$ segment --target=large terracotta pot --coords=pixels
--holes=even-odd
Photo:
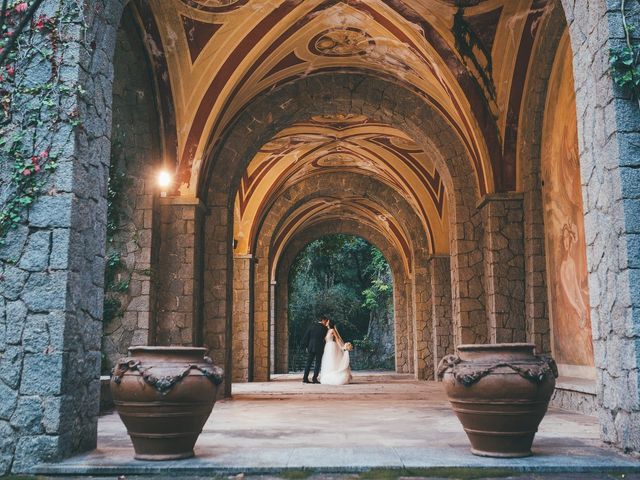
[[[515,343],[511,344],[463,345],[457,347],[457,355],[449,355],[442,360],[438,369],[438,376],[443,380],[448,398],[470,441],[472,454],[493,457],[522,457],[532,455],[531,446],[538,427],[546,412],[548,404],[555,387],[555,379],[558,375],[555,363],[550,357],[534,355],[534,344]]]
[[[115,406],[130,435],[135,451],[135,458],[142,460],[171,460],[194,456],[193,448],[200,433],[213,408],[218,388],[223,379],[223,370],[213,365],[211,360],[205,356],[206,348],[184,347],[130,347],[129,357],[119,360],[112,373],[110,385]]]

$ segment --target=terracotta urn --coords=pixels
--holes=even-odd
[[[129,348],[129,357],[120,359],[112,372],[110,386],[115,406],[130,435],[135,451],[135,458],[142,460],[170,460],[186,458],[194,455],[193,449],[197,439],[214,406],[218,388],[223,380],[223,370],[214,366],[209,358],[205,357],[206,349],[193,347],[155,347],[137,346]]]
[[[555,387],[555,380],[558,374],[556,365],[552,358],[534,354],[534,344],[514,343],[510,344],[464,345],[457,346],[457,354],[444,357],[438,368],[438,376],[443,381],[448,398],[470,441],[472,454],[481,456],[510,458],[530,456],[535,433],[547,410],[548,404]]]

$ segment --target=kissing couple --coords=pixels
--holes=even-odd
[[[326,315],[322,315],[319,321],[310,326],[304,336],[302,342],[308,353],[303,379],[303,383],[318,383],[330,385],[341,385],[348,384],[352,378],[348,348],[351,344],[345,344],[337,330],[335,322],[329,320]],[[311,366],[315,362],[313,379],[309,381]]]

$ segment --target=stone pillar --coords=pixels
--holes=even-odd
[[[256,259],[255,273],[253,276],[253,287],[254,295],[252,303],[253,312],[252,325],[253,350],[252,361],[253,374],[249,381],[264,382],[269,380],[270,366],[270,320],[269,316],[270,310],[270,284],[268,262],[268,258]]]
[[[426,260],[425,265],[416,268],[415,281],[413,284],[413,293],[415,300],[414,329],[415,342],[414,355],[414,365],[416,378],[421,380],[433,378],[434,365],[433,367],[432,337],[431,312],[432,308],[431,301],[431,292],[430,277]]]
[[[233,382],[248,382],[250,377],[250,362],[252,350],[252,344],[250,336],[251,310],[251,295],[250,280],[252,276],[253,264],[254,255],[235,255],[233,259],[234,274],[233,279],[234,286],[233,291],[233,311],[232,356],[233,360],[231,376]]]
[[[454,353],[455,349],[453,334],[451,279],[450,260],[450,256],[434,256],[430,257],[429,266],[429,271],[431,279],[431,292],[433,344],[433,356],[434,374],[440,360],[446,355]]]
[[[41,177],[46,181],[42,195],[25,211],[22,223],[9,232],[0,251],[0,477],[8,472],[24,473],[36,463],[51,462],[96,447],[99,402],[100,348],[103,308],[106,220],[106,192],[109,164],[112,78],[110,65],[121,8],[116,4],[99,10],[90,5],[75,9],[75,3],[61,0],[49,0],[43,3],[41,12],[53,16],[56,11],[68,12],[70,20],[56,22],[60,32],[54,37],[65,39],[52,48],[49,35],[28,34],[19,44],[15,78],[17,84],[29,85],[39,92],[49,81],[52,62],[62,62],[60,80],[49,96],[52,103],[64,106],[64,112],[76,112],[79,128],[48,115],[46,107],[41,110],[40,122],[26,127],[20,124],[22,111],[13,112],[12,124],[3,126],[3,138],[8,138],[17,128],[25,138],[35,138],[56,157],[56,170]],[[20,109],[42,102],[25,97],[20,102]],[[12,172],[8,168],[0,173],[0,184],[4,182]],[[13,160],[2,158],[2,167],[12,166]],[[24,48],[34,51],[35,56],[25,58]],[[50,50],[53,54],[45,59],[42,55]]]
[[[219,186],[209,196],[210,205],[206,211],[206,216],[202,219],[203,255],[204,263],[202,285],[203,304],[202,333],[204,346],[209,347],[209,354],[215,364],[225,369],[224,389],[220,393],[227,397],[231,396],[232,372],[232,344],[233,340],[232,325],[233,274],[232,237],[233,229],[229,228],[232,223],[232,212],[226,208],[227,194],[223,187]]]
[[[452,296],[452,312],[454,324],[454,336],[456,344],[479,344],[486,343],[488,339],[488,330],[486,314],[482,240],[484,236],[482,217],[480,211],[475,211],[471,214],[467,213],[468,219],[464,221],[459,221],[454,225],[455,233],[451,242]],[[456,212],[457,217],[462,212]]]
[[[275,373],[288,373],[289,369],[288,348],[289,348],[288,329],[288,286],[286,280],[287,274],[279,274],[275,289]]]
[[[154,343],[158,345],[193,345],[195,340],[195,331],[196,319],[199,315],[195,290],[195,283],[201,269],[200,256],[196,257],[196,216],[202,213],[202,206],[198,199],[181,197],[158,198],[158,257],[155,263],[156,267],[153,273],[156,294],[156,332]]]
[[[495,343],[522,342],[526,341],[526,325],[524,307],[525,276],[524,267],[524,237],[522,196],[518,194],[497,194],[486,196],[478,206],[483,218],[485,239],[483,247],[484,253],[486,304],[490,342]]]
[[[576,98],[586,239],[594,355],[597,372],[597,394],[602,438],[624,450],[640,452],[640,256],[640,145],[640,112],[636,98],[628,91],[615,87],[610,75],[608,59],[612,48],[621,48],[625,45],[619,8],[611,8],[610,2],[578,2],[562,0],[571,37]],[[628,5],[628,25],[640,25],[640,8]],[[638,36],[637,27],[632,34]]]
[[[547,290],[544,228],[539,161],[535,170],[530,175],[525,184],[524,200],[523,204],[524,210],[525,299],[525,309],[527,329],[527,341],[536,344],[536,352],[551,354],[551,337],[548,310],[548,294]]]
[[[407,300],[404,293],[404,284],[400,279],[396,282],[394,278],[394,313],[395,327],[394,331],[395,339],[395,361],[397,373],[408,373],[406,329],[407,317]]]
[[[275,320],[276,310],[276,281],[270,282],[269,299],[269,311],[270,349],[270,359],[269,363],[270,367],[270,374],[275,373],[276,364],[275,360],[276,338],[276,324]]]
[[[406,306],[407,308],[407,314],[405,326],[406,352],[407,364],[405,373],[415,373],[415,354],[414,350],[415,338],[414,326],[415,318],[415,297],[413,294],[413,282],[407,281],[404,286],[405,297],[407,298]]]

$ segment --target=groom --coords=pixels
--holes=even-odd
[[[302,344],[306,347],[308,354],[305,370],[304,369],[303,383],[318,383],[318,377],[325,345],[325,336],[327,336],[329,319],[324,314],[319,321],[310,326],[303,337]],[[308,377],[310,372],[311,366],[315,359],[314,374],[311,382]]]

